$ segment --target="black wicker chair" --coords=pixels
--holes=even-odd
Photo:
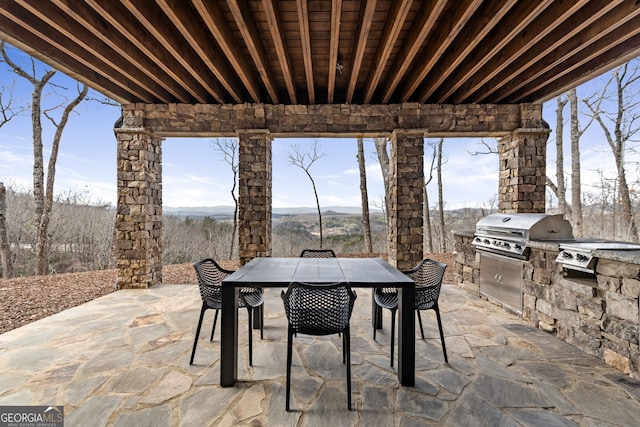
[[[410,277],[416,284],[416,300],[415,307],[418,317],[422,339],[424,339],[424,334],[420,311],[431,309],[435,311],[438,324],[445,362],[448,363],[446,349],[438,303],[442,282],[447,265],[430,259],[423,259],[416,267],[403,273]],[[383,308],[389,309],[391,313],[391,366],[393,366],[394,350],[395,319],[398,306],[398,292],[396,288],[376,288],[374,291],[374,297],[376,304]],[[373,336],[375,341],[376,335],[376,329],[374,328]]]
[[[336,256],[333,250],[329,249],[304,249],[299,257],[308,258],[335,258]]]
[[[343,345],[343,361],[347,368],[347,386],[348,410],[351,410],[351,368],[350,345],[350,331],[349,322],[353,310],[356,294],[347,283],[340,283],[315,285],[294,282],[289,285],[287,291],[281,293],[288,322],[286,384],[286,411],[290,411],[290,392],[293,336],[297,333],[319,336],[341,333]]]
[[[223,280],[234,272],[222,268],[213,259],[207,258],[193,264],[197,275],[199,288],[202,301],[202,305],[190,361],[190,365],[193,364],[195,353],[205,311],[209,309],[214,309],[215,313],[210,340],[213,340],[213,337],[221,304],[222,290],[221,285]],[[248,317],[249,331],[248,335],[249,353],[249,364],[252,365],[252,319],[253,311],[257,309],[262,310],[264,301],[263,290],[258,288],[241,288],[239,294],[238,306],[246,308],[248,313]],[[263,325],[261,321],[260,328],[260,332],[261,340],[263,337]]]

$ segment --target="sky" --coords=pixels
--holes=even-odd
[[[116,204],[116,143],[112,127],[120,115],[120,108],[86,100],[77,107],[63,134],[56,171],[55,194],[63,196],[81,196],[85,202]],[[287,154],[295,144],[303,150],[316,140],[324,154],[310,169],[317,187],[321,206],[360,206],[360,193],[356,138],[293,139],[276,138],[272,145],[273,208],[300,207],[315,207],[315,200],[310,180],[302,169],[289,164]],[[162,145],[163,169],[163,205],[169,207],[202,207],[234,204],[231,197],[232,173],[230,167],[213,147],[213,138],[167,138]],[[445,209],[496,207],[498,186],[498,156],[493,154],[471,156],[473,152],[486,151],[485,144],[495,147],[495,138],[452,138],[444,140],[442,177]],[[0,182],[19,191],[32,191],[33,149],[30,117],[27,113],[0,127]],[[582,178],[586,191],[598,185],[601,170],[609,178],[615,177],[613,157],[600,129],[593,124],[581,139]],[[365,138],[364,143],[369,201],[372,208],[381,206],[384,193],[381,172],[372,138]],[[0,87],[12,87],[14,103],[29,103],[32,87],[27,81],[7,71],[5,64],[0,64]],[[548,147],[547,175],[555,175],[555,117],[556,99],[544,103],[543,116],[552,128]],[[76,82],[59,72],[54,80],[58,85],[54,92],[49,92],[45,101],[48,106],[60,101],[59,94],[72,97]],[[578,87],[578,97],[601,87],[607,75]],[[44,120],[45,167],[49,157],[53,128]],[[430,205],[435,206],[437,202],[437,186],[435,175],[428,188]],[[432,153],[429,143],[435,143],[436,139],[425,139],[425,170],[430,166]],[[22,53],[12,49],[12,54],[24,64],[30,66]],[[569,153],[565,152],[565,170],[569,169]],[[93,92],[89,95],[98,99],[101,95]],[[564,137],[568,144],[567,125]]]

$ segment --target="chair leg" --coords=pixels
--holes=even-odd
[[[204,314],[207,309],[207,307],[206,303],[203,303],[200,314],[196,332],[191,356],[190,361],[190,365],[194,364],[193,363],[194,358],[196,350],[198,338],[199,337],[202,323]]]
[[[289,412],[290,410],[290,399],[291,377],[292,351],[292,345],[293,335],[291,327],[288,327],[287,350],[287,356],[286,379],[286,411]]]
[[[219,309],[215,309],[215,313],[212,330],[210,340],[211,341],[213,340],[214,332],[216,327],[219,311]]]
[[[434,307],[436,314],[439,330],[442,346],[444,357],[445,363],[448,363],[448,359],[446,349],[441,320],[441,318],[438,305],[436,304]]]
[[[421,333],[421,336],[423,340],[425,339],[423,330],[423,326],[420,313],[420,310],[416,310],[419,322],[420,329]]]
[[[346,350],[345,353],[346,357],[347,373],[347,390],[348,406],[348,410],[351,411],[352,409],[351,397],[352,393],[351,370],[350,344],[350,329],[349,324],[343,333]]]
[[[248,317],[248,335],[249,357],[249,365],[252,366],[252,318],[253,310],[251,307],[247,307]]]

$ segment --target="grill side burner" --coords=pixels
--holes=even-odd
[[[614,241],[596,240],[585,241],[583,240],[560,245],[560,252],[555,261],[561,264],[564,268],[594,274],[597,261],[594,252],[598,250],[625,251],[640,251],[640,244]]]

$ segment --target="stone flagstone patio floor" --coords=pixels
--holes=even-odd
[[[65,426],[220,426],[241,425],[264,426],[573,426],[640,426],[640,383],[553,336],[529,326],[511,314],[456,287],[444,285],[440,301],[449,361],[445,365],[433,311],[423,312],[426,341],[416,336],[417,366],[416,387],[400,387],[394,369],[389,367],[389,314],[385,309],[385,326],[373,342],[370,321],[370,292],[360,288],[352,320],[353,411],[347,411],[345,373],[338,336],[317,338],[300,336],[295,340],[292,386],[292,413],[285,412],[286,322],[278,289],[266,290],[264,340],[254,331],[254,367],[248,367],[246,311],[240,310],[239,383],[233,388],[219,388],[219,330],[209,342],[213,311],[207,311],[193,366],[188,364],[201,302],[196,285],[162,285],[146,290],[120,291],[0,335],[0,405],[64,405]]]

